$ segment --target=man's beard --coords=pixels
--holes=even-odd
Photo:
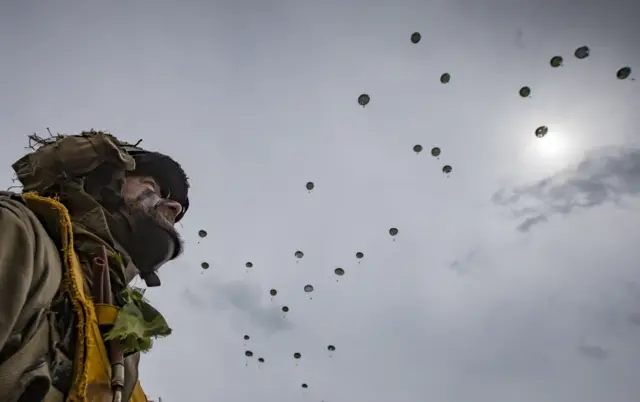
[[[161,208],[166,201],[157,196],[153,191],[149,190],[143,192],[134,200],[125,201],[122,212],[129,223],[130,231],[124,246],[134,264],[140,272],[140,277],[146,281],[148,286],[160,286],[160,281],[155,272],[165,263],[177,257],[183,252],[184,244],[181,237],[172,224],[164,215]]]

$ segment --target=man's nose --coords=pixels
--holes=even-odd
[[[158,207],[163,215],[173,224],[178,215],[182,212],[182,208],[181,204],[175,201],[171,200],[164,200]]]

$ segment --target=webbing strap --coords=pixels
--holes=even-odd
[[[98,326],[107,326],[114,325],[119,311],[119,308],[113,305],[97,303],[93,306],[95,306],[95,311],[97,316]]]

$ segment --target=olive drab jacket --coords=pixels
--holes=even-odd
[[[100,328],[113,324],[118,311],[115,306],[95,304],[91,299],[90,283],[87,279],[86,257],[74,241],[74,236],[81,238],[64,205],[52,198],[42,197],[32,193],[21,195],[4,192],[0,194],[0,402],[60,402],[65,401],[82,402],[111,402],[113,397],[110,384],[111,368]],[[138,381],[138,353],[125,358],[125,383],[122,401],[144,402],[148,401]]]

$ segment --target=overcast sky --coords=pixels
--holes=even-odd
[[[159,342],[141,362],[141,379],[147,393],[166,402],[432,401],[445,402],[637,402],[640,394],[640,253],[638,231],[640,223],[640,82],[616,79],[616,70],[627,65],[640,71],[639,7],[628,0],[574,2],[553,0],[315,1],[300,0],[153,1],[23,1],[0,4],[0,146],[2,187],[11,186],[11,163],[24,154],[28,133],[47,131],[74,133],[91,128],[108,130],[117,136],[172,155],[182,163],[192,179],[191,208],[181,227],[187,246],[186,255],[161,270],[163,286],[147,293],[175,330],[172,336]],[[592,49],[588,59],[576,60],[573,51],[584,44]],[[553,69],[548,63],[552,55],[564,56],[564,67]],[[372,96],[364,110],[356,101],[361,92]],[[550,133],[540,140],[532,133],[543,124]],[[531,98],[520,98],[518,89],[530,85]],[[423,34],[416,46],[408,39],[414,30]],[[432,146],[442,147],[440,160],[429,155]],[[440,170],[445,163],[454,167],[448,178]],[[438,80],[445,71],[452,77],[446,86]],[[400,230],[394,242],[388,232],[392,226]],[[334,268],[347,271],[337,283]],[[298,263],[293,255],[297,249],[306,254]],[[411,150],[416,143],[425,147],[420,155]],[[302,289],[312,283],[312,301]],[[304,187],[309,180],[316,184],[311,194]],[[199,268],[202,260],[212,265],[206,272]],[[198,229],[208,230],[208,237],[199,239]],[[291,307],[283,319],[281,305]],[[354,253],[365,253],[359,264]]]

